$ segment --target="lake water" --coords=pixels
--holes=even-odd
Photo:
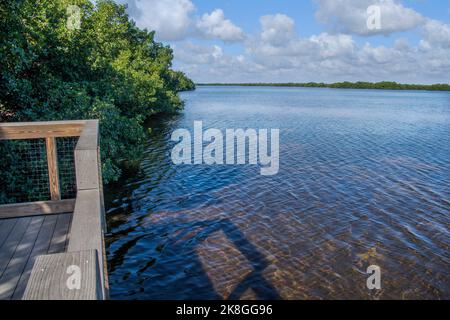
[[[107,245],[111,299],[345,299],[413,299],[450,298],[450,92],[391,91],[252,87],[200,87],[195,91],[181,94],[186,102],[185,110],[178,116],[156,122],[140,170],[106,191],[107,220],[108,224]],[[176,128],[193,129],[194,120],[202,120],[204,128],[280,128],[280,167],[278,175],[261,177],[258,166],[204,165],[173,165],[170,155],[174,143],[169,137]],[[368,290],[366,268],[375,264],[381,269],[381,290]]]

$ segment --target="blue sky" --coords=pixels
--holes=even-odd
[[[444,0],[240,0],[117,0],[128,5],[128,12],[140,27],[156,31],[157,39],[174,48],[174,67],[185,72],[197,82],[255,82],[354,81],[374,81],[389,80],[403,82],[430,83],[450,83],[450,0]],[[369,28],[368,20],[373,24]]]

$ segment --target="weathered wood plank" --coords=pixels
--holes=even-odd
[[[85,121],[63,121],[41,122],[29,122],[7,123],[0,123],[0,140],[27,139],[34,139],[52,137],[68,137],[79,136],[84,128]]]
[[[100,189],[101,183],[101,177],[99,168],[100,162],[99,158],[98,121],[96,120],[88,120],[81,135],[80,135],[74,154],[76,172],[77,190]]]
[[[87,250],[83,251],[40,256],[36,260],[26,289],[23,298],[25,300],[94,300],[103,298],[99,280],[99,273],[98,256],[96,250]],[[75,278],[79,276],[79,288]]]
[[[37,217],[33,217],[22,239],[17,247],[4,272],[0,278],[0,300],[10,299],[12,296],[22,273],[27,263],[29,257],[44,219],[43,215]]]
[[[98,168],[98,159],[97,150],[77,150],[76,148],[74,156],[76,172],[77,190],[99,189],[100,183]]]
[[[64,252],[66,247],[66,239],[67,241],[70,226],[72,217],[71,212],[66,214],[59,214],[57,217],[57,222],[53,234],[51,241],[50,246],[47,253],[50,254]]]
[[[32,218],[29,217],[18,219],[18,220],[13,229],[5,241],[0,249],[0,277],[2,276],[4,271],[15,251],[18,245],[22,239],[27,228]]]
[[[62,213],[73,212],[75,205],[75,199],[64,199],[66,200],[52,201],[45,201],[22,203],[4,205],[0,205],[0,219],[25,216],[30,216],[46,214],[53,214]]]
[[[70,233],[70,240],[68,248],[68,251],[81,251],[87,248],[96,249],[100,252],[102,247],[101,208],[99,201],[99,190],[83,190],[78,192],[77,200],[74,211]]]
[[[38,235],[24,271],[21,276],[12,298],[12,299],[17,300],[21,299],[25,290],[27,284],[34,264],[36,259],[40,255],[44,255],[48,252],[57,221],[57,215],[46,215]]]
[[[68,248],[68,251],[73,251],[93,248],[97,250],[101,276],[103,296],[107,299],[109,290],[104,242],[104,231],[106,227],[104,219],[103,184],[102,185],[101,165],[99,143],[99,124],[98,120],[87,120],[83,131],[78,141],[75,151],[75,162],[78,194],[76,206],[74,212]],[[96,234],[89,241],[83,240],[83,235],[87,230],[91,230]],[[89,208],[85,200],[90,198],[92,203]],[[85,222],[91,220],[91,223],[86,227]]]
[[[69,227],[66,237],[65,246],[63,252],[67,252],[68,251],[68,247],[70,240],[70,231],[72,223],[73,218],[73,214],[70,215]]]
[[[51,197],[51,200],[56,201],[61,199],[60,189],[59,182],[59,177],[57,157],[57,152],[56,139],[53,137],[47,137],[46,140],[46,145],[47,163],[48,167],[49,185]]]
[[[81,133],[77,143],[76,150],[97,150],[97,149],[99,145],[99,121],[97,120],[86,120],[85,123],[82,133]]]
[[[4,241],[6,241],[7,238],[13,229],[18,220],[15,219],[4,219],[0,220],[2,223],[0,229],[0,249],[3,245]]]
[[[77,199],[74,210],[70,232],[70,240],[67,251],[70,252],[75,252],[90,249],[95,249],[98,253],[98,259],[100,267],[100,273],[101,283],[103,283],[102,290],[106,290],[106,280],[104,264],[106,263],[104,259],[103,233],[103,217],[104,215],[100,192],[97,188],[92,190],[78,190]],[[103,296],[107,296],[107,293],[103,291]]]

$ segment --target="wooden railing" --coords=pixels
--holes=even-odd
[[[81,135],[86,122],[84,121],[56,121],[52,122],[32,122],[10,123],[0,123],[0,140],[17,140],[40,139],[45,139],[50,195],[51,201],[43,201],[28,203],[20,203],[9,205],[0,205],[0,218],[4,218],[25,215],[29,215],[52,214],[73,211],[75,200],[71,199],[61,200],[61,194],[59,182],[59,177],[56,144],[56,138],[71,137],[78,137]]]
[[[108,286],[106,260],[104,245],[104,233],[105,229],[103,193],[99,143],[99,125],[97,120],[36,122],[28,123],[8,123],[0,124],[0,140],[35,139],[45,139],[51,200],[35,202],[0,205],[0,218],[6,218],[24,216],[73,212],[72,222],[67,252],[62,254],[38,256],[25,292],[24,299],[108,299]],[[60,137],[79,137],[74,154],[77,195],[75,199],[61,200],[58,171],[57,153],[55,138]],[[79,265],[81,273],[81,289],[73,290],[67,286],[68,267]]]

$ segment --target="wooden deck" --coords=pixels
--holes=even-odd
[[[97,120],[85,120],[81,121],[70,121],[23,123],[0,123],[0,140],[45,139],[46,144],[49,186],[51,200],[0,205],[0,300],[11,299],[40,300],[60,300],[73,299],[78,300],[107,299],[109,291],[104,243],[105,225],[99,142],[99,124]],[[72,199],[61,199],[56,137],[79,137],[74,152],[74,173],[76,177],[76,197]],[[71,281],[76,278],[75,287]]]
[[[5,219],[0,219],[0,299],[21,299],[29,279],[36,257],[40,255],[66,252],[68,244],[69,233],[72,217],[72,213],[65,213],[54,215],[46,215]]]

